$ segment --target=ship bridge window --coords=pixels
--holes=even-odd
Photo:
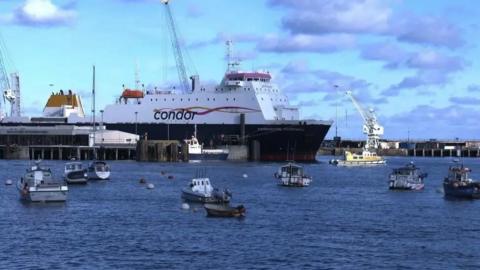
[[[247,81],[252,81],[252,78],[247,78]]]

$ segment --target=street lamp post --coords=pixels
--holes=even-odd
[[[103,117],[104,110],[100,110],[101,116],[101,126],[100,124],[101,130],[101,146],[103,146],[103,142],[104,140],[103,135],[104,129],[105,131]]]
[[[138,123],[137,119],[138,113],[139,112],[135,111],[135,135],[138,135],[137,123]]]

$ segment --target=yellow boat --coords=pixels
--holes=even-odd
[[[334,165],[341,166],[358,166],[379,165],[386,164],[386,160],[382,157],[377,155],[376,152],[364,150],[360,153],[353,153],[349,151],[344,151],[344,159],[339,159],[331,160],[330,163]]]

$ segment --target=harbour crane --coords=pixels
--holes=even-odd
[[[167,23],[170,34],[172,48],[174,53],[180,85],[181,89],[185,92],[189,92],[189,84],[186,70],[184,62],[183,54],[181,49],[177,31],[176,24],[169,5],[170,0],[160,0],[164,5],[167,19]]]
[[[6,100],[11,104],[10,116],[15,117],[21,117],[20,106],[20,90],[19,75],[15,72],[11,74],[11,82],[9,79],[6,66],[6,60],[5,56],[7,51],[2,38],[0,37],[0,88],[3,94],[3,106],[6,107]],[[0,119],[2,119],[5,115],[4,109],[0,103]]]
[[[374,149],[379,149],[379,144],[380,136],[384,134],[384,127],[379,124],[374,110],[373,108],[368,109],[370,110],[365,110],[356,99],[351,91],[347,91],[346,94],[351,100],[357,110],[360,114],[364,122],[363,125],[363,133],[367,135],[367,140],[364,148],[367,150]]]

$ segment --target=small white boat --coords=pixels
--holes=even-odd
[[[191,181],[190,185],[182,190],[182,199],[186,201],[192,202],[203,203],[228,203],[231,198],[231,193],[227,190],[221,191],[211,185],[209,178],[204,177],[202,178],[195,178]]]
[[[64,177],[65,181],[69,184],[86,184],[88,180],[87,170],[83,168],[83,164],[80,162],[69,162],[65,164],[64,175]]]
[[[283,186],[294,187],[304,187],[309,186],[312,181],[311,177],[304,174],[303,167],[291,162],[283,166],[282,166],[274,176],[279,180],[279,185]]]
[[[394,169],[392,173],[389,176],[389,189],[396,190],[422,190],[424,187],[424,180],[427,176],[427,174],[423,172],[412,162],[403,167]]]
[[[93,161],[89,164],[87,175],[88,173],[88,179],[99,180],[106,180],[110,178],[110,168],[106,162],[104,161]]]
[[[64,182],[54,180],[50,169],[40,167],[40,161],[37,161],[34,166],[27,170],[26,174],[17,182],[17,187],[20,193],[21,199],[32,202],[61,202],[66,201],[68,192],[68,185]]]

